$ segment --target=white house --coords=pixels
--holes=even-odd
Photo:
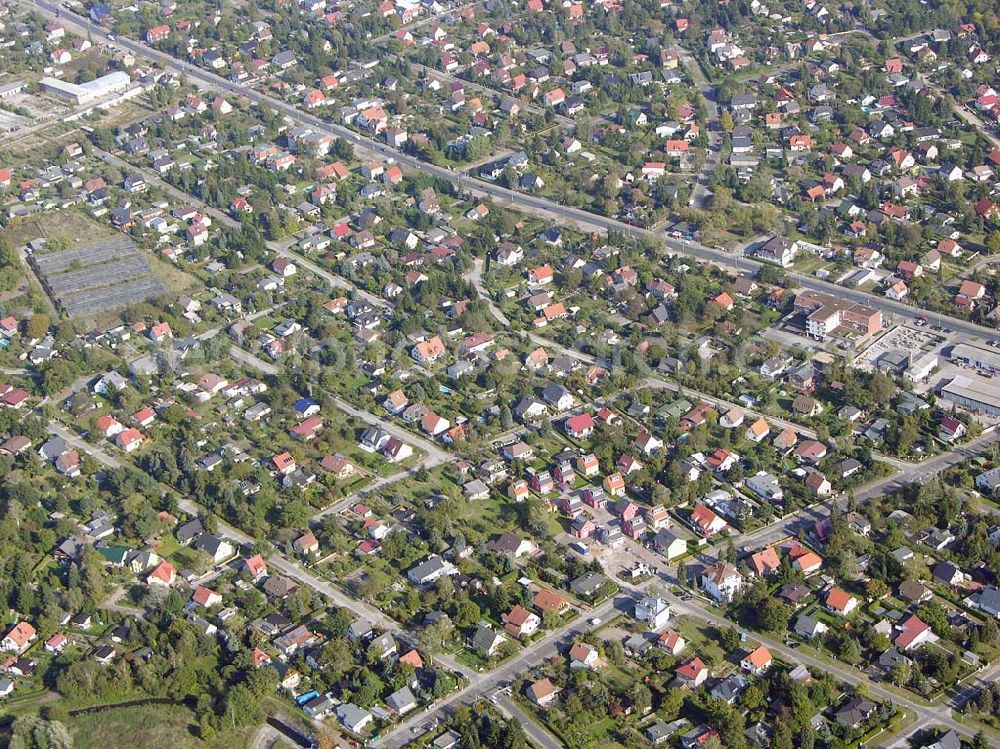
[[[639,621],[647,623],[651,630],[657,631],[665,627],[669,621],[671,614],[670,606],[661,598],[650,596],[646,596],[637,603],[635,607],[635,618]]]
[[[740,590],[742,586],[742,577],[736,568],[729,564],[720,561],[706,568],[702,575],[702,587],[708,595],[718,601],[731,602]]]

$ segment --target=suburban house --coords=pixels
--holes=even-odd
[[[742,587],[742,577],[736,568],[729,564],[721,561],[707,567],[703,572],[701,580],[703,590],[717,601],[731,602]]]

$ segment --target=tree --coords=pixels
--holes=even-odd
[[[442,617],[426,627],[421,631],[418,639],[421,648],[430,654],[440,652],[452,637],[454,629],[451,621]]]
[[[226,724],[234,728],[255,725],[261,722],[264,718],[262,704],[259,698],[250,687],[245,684],[238,684],[229,690],[226,696],[223,719]]]
[[[767,703],[767,694],[762,685],[758,682],[754,682],[746,688],[740,696],[740,704],[750,712],[754,712],[763,709]]]
[[[756,620],[759,627],[765,631],[774,632],[779,632],[784,631],[787,627],[792,613],[789,607],[774,598],[767,598],[757,610]]]
[[[58,721],[51,721],[32,716],[20,716],[13,722],[11,738],[8,745],[10,749],[72,749],[73,742],[70,734],[65,725]]]
[[[992,231],[986,241],[986,245],[992,255],[1000,254],[1000,231]]]
[[[893,666],[891,673],[891,679],[892,683],[898,686],[903,686],[909,683],[913,674],[911,665],[905,661],[900,661]]]
[[[673,720],[679,715],[684,701],[684,691],[680,689],[669,689],[664,696],[660,704],[659,712],[664,719],[669,720]]]
[[[30,338],[39,339],[44,338],[48,331],[50,323],[48,316],[40,314],[34,314],[28,321],[26,329],[27,336]]]
[[[862,655],[861,648],[858,642],[853,636],[844,634],[841,638],[839,645],[839,655],[847,664],[854,665],[860,662]]]
[[[739,631],[734,627],[729,627],[722,631],[720,638],[723,647],[728,653],[735,650],[740,646],[741,640]]]
[[[652,695],[650,689],[643,684],[638,684],[633,687],[631,695],[632,700],[636,711],[639,715],[643,715],[651,706],[652,702]]]

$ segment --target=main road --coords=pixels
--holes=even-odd
[[[512,191],[499,185],[431,164],[352,130],[299,109],[291,104],[241,84],[233,82],[134,40],[121,37],[113,37],[104,29],[91,23],[88,19],[49,0],[31,0],[31,4],[49,17],[57,18],[70,30],[145,57],[205,88],[243,97],[281,113],[294,121],[335,137],[339,137],[358,147],[394,160],[402,166],[429,174],[475,194],[505,201],[512,197]],[[668,238],[662,231],[651,231],[574,207],[565,206],[543,197],[518,193],[517,206],[562,225],[573,225],[587,231],[606,232],[616,231],[635,238],[651,238],[672,251],[724,266],[733,265],[735,256],[727,250],[709,247],[693,241]],[[842,299],[875,308],[886,314],[911,318],[922,313],[920,309],[896,301],[792,271],[786,274],[800,288],[832,294]],[[942,314],[949,328],[974,336],[995,335],[995,329]],[[744,269],[756,271],[765,264],[745,257],[739,261]]]

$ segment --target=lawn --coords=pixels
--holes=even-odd
[[[594,745],[606,748],[609,747],[617,747],[622,745],[613,741],[611,737],[618,727],[618,721],[612,718],[607,719],[593,723],[588,727],[587,733],[595,743]]]
[[[197,737],[197,721],[194,712],[185,706],[148,705],[107,710],[69,718],[66,722],[73,734],[75,749],[104,749],[109,746],[118,749],[143,749],[147,747],[164,746],[174,749],[233,749],[247,746],[256,729],[252,728],[226,732],[206,741]]]
[[[726,653],[717,640],[717,633],[715,628],[682,616],[670,624],[670,628],[680,633],[688,643],[682,658],[686,660],[696,655],[708,664],[718,666],[725,662]]]

